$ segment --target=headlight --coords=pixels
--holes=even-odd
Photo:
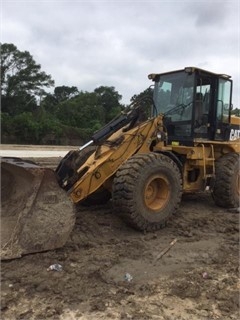
[[[156,135],[158,141],[165,141],[166,139],[166,133],[162,131],[158,131]]]

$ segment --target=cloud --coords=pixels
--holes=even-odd
[[[238,1],[172,1],[88,1],[41,1],[13,1],[2,1],[2,42],[13,43],[21,50],[29,51],[45,72],[52,75],[56,85],[77,86],[79,90],[91,91],[100,85],[107,85],[114,86],[123,97],[123,102],[127,104],[133,95],[142,91],[150,85],[147,75],[152,72],[164,72],[185,67],[191,65],[202,67],[214,72],[231,74],[235,82],[234,100],[239,102],[238,94],[239,90],[239,8]]]
[[[229,13],[231,10],[232,3],[227,2],[213,1],[208,3],[200,2],[196,3],[189,6],[189,12],[191,12],[195,17],[195,23],[198,28],[213,27],[217,26],[221,27],[224,24],[228,22],[227,18]]]

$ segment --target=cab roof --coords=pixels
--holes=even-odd
[[[199,68],[195,67],[185,67],[184,69],[167,72],[161,73],[152,73],[148,75],[148,77],[149,79],[154,81],[162,75],[168,74],[185,71],[186,72],[190,74],[193,73],[201,72],[211,74],[209,75],[220,77],[227,79],[230,79],[231,77],[231,76],[224,74],[219,74]]]

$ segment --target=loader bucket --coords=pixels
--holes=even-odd
[[[59,187],[54,171],[50,169],[40,167],[32,162],[24,161],[18,158],[1,158],[1,259],[4,260],[18,258],[25,254],[44,251],[62,247],[66,242],[73,228],[75,221],[75,214],[74,207],[64,190]]]

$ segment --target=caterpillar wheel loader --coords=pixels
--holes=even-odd
[[[74,225],[75,218],[74,205],[79,203],[85,205],[100,204],[112,199],[113,212],[122,216],[124,220],[134,228],[139,230],[152,231],[162,228],[178,209],[181,201],[182,194],[199,192],[207,190],[211,192],[216,205],[226,208],[239,207],[240,182],[239,164],[240,142],[240,118],[231,115],[232,105],[232,81],[230,76],[223,74],[217,74],[194,67],[186,67],[185,69],[159,74],[150,74],[148,78],[154,82],[153,96],[150,103],[145,101],[134,102],[116,118],[93,135],[92,139],[78,150],[70,150],[59,164],[55,171],[37,166],[35,163],[24,161],[22,159],[2,158],[1,164],[2,174],[1,259],[11,259],[19,257],[25,254],[58,248],[64,245]],[[150,111],[146,108],[146,104],[151,106]]]

